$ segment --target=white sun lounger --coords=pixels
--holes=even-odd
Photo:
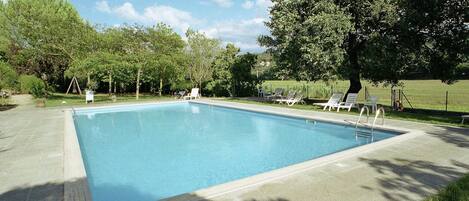
[[[184,95],[184,100],[189,99],[189,100],[196,99],[200,97],[199,94],[199,88],[192,88],[191,93],[189,95],[185,96]]]
[[[305,102],[303,100],[303,94],[299,93],[297,93],[295,97],[293,99],[286,102],[288,106],[292,106],[297,103],[301,103],[304,104]]]
[[[269,99],[277,98],[281,98],[283,93],[283,89],[281,88],[276,88],[273,94],[265,97]]]
[[[274,102],[282,103],[286,103],[293,100],[295,97],[296,91],[290,91],[287,96],[283,98],[275,99]]]
[[[341,108],[343,108],[348,109],[349,113],[352,107],[359,108],[357,103],[358,93],[349,93],[347,96],[346,101],[344,102],[339,103],[339,105],[337,107],[337,112],[339,112]]]
[[[322,109],[325,110],[329,107],[329,111],[331,111],[331,108],[333,108],[337,107],[343,95],[342,93],[334,93],[328,101],[327,103],[314,103],[314,105],[325,107]]]

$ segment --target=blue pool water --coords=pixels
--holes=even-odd
[[[354,128],[348,126],[266,114],[193,103],[184,102],[158,105],[136,106],[102,109],[87,109],[77,111],[74,118],[93,201],[150,201],[165,198],[254,175],[369,143],[366,139],[355,139]],[[395,136],[398,133],[375,131],[375,141]]]

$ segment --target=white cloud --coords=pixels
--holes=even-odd
[[[227,8],[232,6],[233,5],[233,1],[231,0],[210,0],[214,3],[221,7]]]
[[[242,52],[243,51],[259,52],[263,50],[257,43],[257,36],[264,34],[269,34],[264,24],[265,18],[253,18],[253,19],[237,21],[225,21],[217,23],[209,28],[203,29],[200,31],[205,33],[208,37],[220,39],[226,43],[230,42],[241,48]]]
[[[254,2],[250,0],[245,1],[242,5],[242,7],[246,9],[250,9],[254,7]]]
[[[101,1],[96,3],[96,7],[99,11],[114,14],[122,18],[133,21],[152,25],[161,22],[167,24],[176,29],[180,32],[184,32],[191,26],[199,23],[199,21],[191,15],[191,13],[168,6],[162,5],[155,5],[146,7],[141,14],[135,9],[132,3],[128,2],[118,6],[112,7],[105,1]]]
[[[145,20],[135,9],[131,3],[127,2],[122,5],[114,8],[112,10],[113,13],[115,13],[119,16],[130,20],[140,21],[144,21]]]
[[[175,28],[177,28],[181,30],[182,31],[186,31],[191,25],[198,24],[199,20],[195,19],[189,12],[184,11],[168,6],[153,6],[151,7],[145,8],[144,15],[143,15],[145,19],[147,19],[151,21],[160,21],[165,23]]]
[[[273,4],[271,0],[246,0],[242,5],[243,8],[246,9],[252,9],[253,7],[257,7],[261,9],[266,9],[272,6]]]
[[[270,7],[274,4],[270,1],[272,0],[256,0],[256,6],[257,6],[261,7],[266,8]]]
[[[111,9],[108,3],[106,2],[108,1],[100,1],[96,2],[96,9],[99,11],[107,13],[111,13]]]

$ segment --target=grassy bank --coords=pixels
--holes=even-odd
[[[78,95],[72,94],[66,95],[62,93],[55,93],[51,95],[46,99],[46,107],[68,106],[85,105],[85,95]],[[172,97],[166,96],[159,97],[154,95],[144,94],[140,95],[139,100],[136,99],[134,94],[122,94],[116,96],[115,102],[119,103],[120,102],[142,102],[168,100],[173,99]],[[114,103],[114,100],[107,94],[95,94],[94,98],[95,100],[94,104],[99,104]]]
[[[446,110],[446,91],[448,91],[448,111],[469,112],[469,80],[461,80],[452,85],[447,85],[438,80],[403,80],[403,87],[398,87],[398,89],[403,89],[404,93],[414,108],[438,110]],[[349,85],[348,81],[337,81],[329,83],[319,82],[314,83],[300,82],[288,80],[289,81],[268,81],[264,82],[263,87],[269,91],[276,88],[293,89],[304,89],[304,93],[311,98],[324,98],[329,96],[331,91],[340,92],[346,92]],[[389,106],[391,101],[391,86],[374,86],[370,83],[366,81],[362,81],[363,87],[359,95],[359,101],[363,102],[365,98],[365,92],[364,88],[366,87],[370,95],[378,96],[380,104]],[[406,108],[410,108],[410,105],[406,102],[403,103]]]

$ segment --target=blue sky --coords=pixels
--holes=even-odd
[[[242,52],[260,52],[264,49],[258,45],[256,40],[259,35],[269,33],[263,23],[268,19],[268,8],[272,3],[268,0],[150,0],[71,0],[81,15],[83,17],[91,23],[109,26],[117,26],[125,23],[130,24],[136,23],[149,26],[161,22],[170,25],[174,30],[182,35],[189,27],[203,32],[209,37],[219,39],[225,43],[230,42],[241,48]]]

